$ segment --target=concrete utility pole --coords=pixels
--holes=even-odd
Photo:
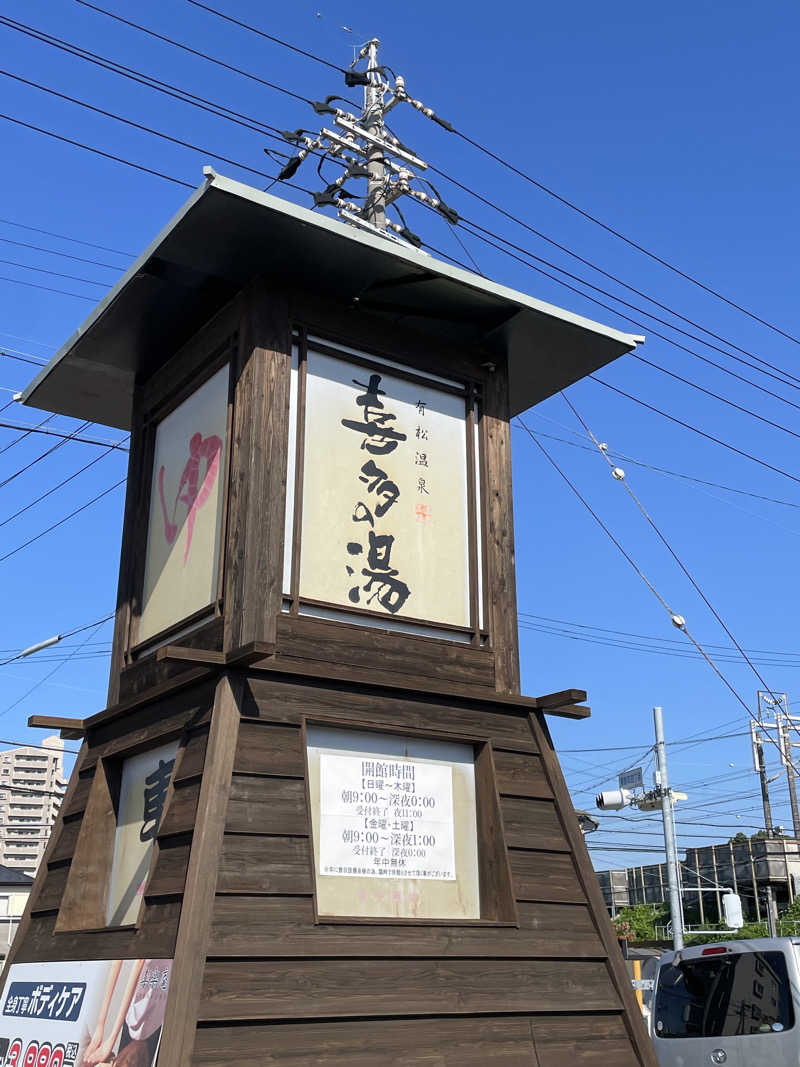
[[[768,841],[773,840],[775,836],[772,817],[763,747],[763,741],[759,732],[755,728],[753,735],[757,767],[760,779],[765,826]],[[765,891],[767,910],[767,918],[768,936],[776,937],[776,913],[774,897],[771,885],[768,880]],[[766,865],[768,879],[770,871],[769,858],[768,849]]]
[[[366,46],[368,60],[367,75],[370,84],[364,87],[364,112],[362,121],[365,131],[382,140],[384,132],[384,84],[381,72],[378,69],[378,49],[381,42],[375,37]],[[365,220],[381,230],[386,230],[386,208],[385,163],[384,149],[378,144],[373,144],[368,149],[366,159],[369,174],[365,212]]]
[[[787,694],[769,691],[759,690],[757,694],[758,706],[758,718],[760,726],[764,731],[775,730],[783,764],[786,768],[790,802],[792,814],[794,837],[800,839],[800,811],[798,800],[796,782],[797,774],[792,752],[793,745],[798,748],[798,741],[792,741],[792,733],[797,731],[798,717],[790,714]],[[768,716],[774,716],[774,724],[766,721]]]
[[[796,839],[800,838],[800,810],[798,803],[795,768],[792,755],[792,746],[797,742],[792,742],[791,735],[792,725],[788,715],[784,716],[778,715],[778,727],[782,742],[782,749],[786,754],[785,758],[793,825],[793,832]]]
[[[676,952],[684,947],[684,929],[677,848],[674,819],[674,809],[672,792],[669,786],[663,724],[662,707],[654,707],[656,782],[656,789],[660,797],[662,811],[668,879],[668,885],[673,936],[673,947]]]
[[[315,135],[304,129],[279,132],[296,150],[279,172],[279,180],[290,180],[309,155],[318,159],[318,171],[323,180],[323,165],[334,161],[340,168],[324,190],[313,194],[315,208],[334,208],[341,219],[350,225],[408,246],[420,248],[423,240],[408,229],[399,201],[403,198],[423,204],[440,214],[453,227],[460,220],[457,211],[441,200],[430,182],[417,176],[418,171],[426,171],[429,166],[387,128],[386,116],[395,107],[405,104],[452,133],[453,126],[422,101],[408,94],[403,76],[393,72],[379,61],[380,40],[373,38],[362,47],[344,75],[347,88],[364,87],[364,105],[360,116],[335,105],[344,99],[334,94],[321,101],[309,101],[317,114],[331,116],[334,129],[325,126]],[[399,222],[390,217],[388,208],[393,208]],[[365,62],[367,69],[358,69]]]

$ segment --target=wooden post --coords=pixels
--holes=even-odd
[[[490,374],[486,389],[484,415],[487,425],[485,437],[487,445],[488,499],[485,503],[487,513],[488,601],[489,622],[495,656],[495,687],[498,692],[520,693],[520,675],[517,624],[511,458],[511,432],[509,419],[508,380],[504,365]]]
[[[193,1047],[206,951],[209,936],[217,878],[218,861],[224,832],[239,727],[242,681],[225,672],[220,678],[217,685],[196,819],[196,824],[187,874],[173,966],[174,976],[162,1033],[159,1067],[186,1067]]]
[[[280,612],[282,569],[276,562],[283,559],[284,515],[286,492],[290,366],[288,307],[285,296],[260,280],[251,284],[241,297],[242,314],[235,382],[234,423],[231,444],[232,449],[226,558],[224,651],[228,654],[254,642],[275,643],[276,618]]]

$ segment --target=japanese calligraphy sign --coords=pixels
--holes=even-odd
[[[465,398],[427,384],[409,381],[387,370],[380,373],[332,356],[309,352],[307,369],[300,578],[300,597],[327,603],[369,610],[390,618],[406,618],[465,627],[469,625],[469,566]]]
[[[326,875],[455,880],[455,871],[452,768],[446,765],[405,760],[323,754],[320,759],[320,873]]]
[[[134,1063],[142,1067],[155,1067],[171,977],[172,960],[139,959],[12,964],[0,998],[0,1063],[7,1067],[78,1067],[111,1063]]]
[[[480,918],[474,760],[473,746],[460,743],[311,725],[307,727],[309,782],[316,878],[317,909],[320,915],[425,918]]]
[[[212,602],[216,596],[222,516],[226,442],[229,369],[227,364],[159,423],[156,432],[142,607],[137,639],[141,641],[163,630]]]
[[[122,771],[114,853],[107,905],[107,920],[110,925],[119,925],[136,921],[150,864],[153,845],[158,829],[178,747],[176,742],[138,754],[125,760]]]

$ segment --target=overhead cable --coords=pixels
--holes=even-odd
[[[108,288],[109,282],[95,280],[60,272],[54,271],[44,268],[22,263],[18,261],[0,258],[0,264],[10,265],[22,269],[44,274],[94,285],[104,288]]]
[[[0,488],[2,488],[62,447],[76,435],[93,424],[87,421],[78,426],[73,434],[69,434],[45,451],[1,481],[0,482]]]
[[[16,221],[5,218],[0,218],[0,224],[8,225],[75,243],[99,250],[110,252],[122,256],[133,258],[133,253],[124,252],[120,250],[86,241],[82,239],[43,229]],[[31,343],[47,345],[43,342],[33,341]],[[29,340],[26,338],[18,338],[21,340]]]
[[[742,706],[750,718],[757,722],[757,718],[741,696],[696,638],[691,634],[681,616],[672,610],[666,601],[638,566],[633,559],[565,473],[529,428],[520,419],[520,423],[548,461],[567,484],[640,578],[645,583],[673,620],[682,620],[680,628],[692,642],[734,697]],[[767,740],[774,744],[776,748],[780,747],[775,739],[767,736]],[[795,773],[800,773],[792,762]]]
[[[749,497],[754,499],[795,509],[800,509],[800,503],[785,500],[757,493],[751,490],[746,490],[720,483],[699,478],[695,476],[654,465],[615,450],[610,450],[608,454],[614,458],[624,462],[633,464],[647,470],[706,486]],[[537,429],[537,434],[542,438],[558,442],[591,453],[595,452],[594,447],[583,440],[577,441],[572,441]],[[533,413],[543,417],[537,412]]]
[[[762,686],[774,697],[773,691],[695,578],[637,496],[624,474],[607,456],[603,447],[571,401],[562,389],[562,397],[596,447],[609,468],[615,480],[622,485],[664,547],[697,593]],[[672,619],[677,628],[687,636],[727,687],[744,708],[750,718],[758,724],[759,720],[705,649],[689,630],[682,616],[673,614]],[[798,773],[790,757],[780,753],[791,766],[793,771]],[[774,741],[775,747],[781,750],[778,742]]]
[[[270,179],[274,176],[262,170],[220,154],[205,147],[200,146],[139,123],[69,95],[45,86],[40,83],[0,70],[0,75],[14,79],[38,90],[119,122],[179,146],[208,155],[218,160],[232,165],[264,178]]]
[[[127,482],[124,477],[98,494],[90,500],[76,508],[68,514],[15,547],[9,551],[0,556],[0,563],[8,559],[43,537],[102,499]]]
[[[128,453],[128,448],[125,442],[128,438],[117,441],[111,441],[93,438],[76,432],[71,433],[50,428],[45,429],[42,424],[31,427],[26,427],[19,424],[0,421],[0,428],[26,430],[25,437],[29,434],[38,433],[63,438],[67,440],[90,444]],[[50,418],[56,417],[51,415]]]
[[[110,446],[106,450],[95,457],[88,463],[41,494],[32,501],[20,508],[11,515],[0,521],[0,529],[54,493],[65,485],[71,482],[81,474],[97,464],[114,450],[116,446]]]
[[[0,236],[0,242],[27,249],[69,259],[74,261],[106,268],[119,272],[124,269],[118,265],[111,264],[91,258],[82,257],[62,251],[45,247],[30,243]]]
[[[6,715],[17,707],[33,694],[36,690],[49,681],[49,679],[77,654],[80,649],[91,639],[100,627],[109,620],[105,619],[98,622],[93,628],[88,631],[88,635],[85,641],[76,646],[72,654],[63,662],[58,664],[51,670],[36,682],[19,697],[6,707],[0,711],[0,716]]]
[[[82,142],[69,138],[46,129],[13,117],[9,115],[0,113],[0,118],[32,131],[39,133],[66,144],[86,150],[112,161],[122,164],[138,171],[158,177],[175,184],[194,190],[195,186],[190,183],[149,167],[131,161],[124,158],[87,145]],[[64,295],[79,296],[81,294],[68,293]],[[93,296],[81,298],[94,300]],[[45,288],[40,285],[36,288]],[[7,278],[5,280],[15,281]]]
[[[9,283],[66,296],[96,302],[97,297],[63,290],[57,288],[6,276],[0,275],[0,280]],[[0,118],[9,118],[6,116],[0,114]],[[22,360],[25,362],[32,362],[29,360]],[[20,358],[11,356],[10,358]],[[27,124],[20,123],[22,126]],[[9,121],[18,121],[13,119]]]
[[[638,307],[576,275],[542,258],[499,235],[486,236],[490,231],[462,218],[460,222],[472,236],[583,298],[657,337],[676,348],[736,379],[760,391],[793,407],[800,409],[800,405],[703,355],[645,324],[621,312],[617,309],[583,291],[530,261],[535,260],[597,292],[602,293],[617,302],[661,323],[669,328],[696,340],[740,363],[779,381],[782,385],[800,390],[800,386],[771,374],[752,364],[654,315],[650,312]],[[519,250],[523,255],[516,255],[511,248]]]
[[[0,449],[0,454],[2,454],[32,434],[40,430],[49,422],[56,418],[56,413],[51,413],[37,425],[29,427],[16,426],[12,424],[8,424],[7,428],[19,429],[23,431],[15,438]],[[5,405],[4,409],[10,405]],[[13,399],[10,403],[14,403]]]
[[[731,451],[799,484],[800,478],[751,454],[684,421],[611,384],[600,378],[595,374],[591,374],[587,377],[608,389],[645,408]]]

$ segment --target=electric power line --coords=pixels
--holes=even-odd
[[[709,487],[745,496],[765,502],[777,504],[787,507],[800,510],[800,503],[785,500],[761,494],[720,483],[699,478],[695,476],[654,465],[615,450],[608,450],[609,455],[623,462],[631,463],[644,469],[668,476],[685,480]],[[543,431],[536,430],[539,437],[558,442],[594,454],[596,450],[593,446],[585,442],[583,435],[575,434],[581,441],[571,441]],[[540,413],[534,413],[544,418]]]
[[[62,641],[91,629],[95,629],[106,623],[115,617],[115,612],[112,612],[101,619],[94,622],[76,627],[59,636]],[[23,658],[23,649],[20,652],[0,662],[0,666],[4,666]],[[75,647],[76,652],[80,649],[86,647],[90,642],[85,641]]]
[[[750,356],[759,363],[778,371],[776,375],[656,315],[652,312],[633,304],[585,279],[537,255],[531,251],[471,220],[461,217],[458,222],[472,228],[465,230],[474,237],[587,300],[661,339],[678,349],[763,392],[794,407],[793,402],[684,345],[597,299],[528,261],[533,260],[550,268],[602,295],[724,355],[730,359],[796,390],[800,390],[800,379],[790,380],[793,376],[746,349],[741,349],[728,339],[720,338],[724,343]],[[641,294],[646,299],[663,307],[676,318],[684,319],[678,312],[645,294]],[[631,288],[623,280],[610,275],[616,283],[626,288]],[[710,333],[702,325],[692,322],[696,328]],[[515,254],[510,249],[523,254],[527,259]],[[590,264],[594,270],[601,271],[596,265]]]
[[[40,252],[65,258],[78,262],[102,267],[117,271],[124,269],[118,265],[108,264],[98,260],[90,258],[77,256],[73,254],[33,244],[29,242],[20,241],[5,237],[0,236],[0,242],[14,246]]]
[[[50,270],[42,267],[38,267],[11,260],[0,258],[0,263],[35,272],[42,273],[61,278],[73,280],[106,288],[108,287],[108,283],[60,272]]]
[[[0,564],[45,536],[111,493],[126,482],[126,478],[124,477],[98,494],[90,500],[76,508],[68,514],[46,528],[40,531],[12,549],[0,556]]]
[[[113,451],[115,446],[111,446],[82,467],[53,486],[0,522],[0,528],[6,525],[45,499],[89,469],[94,466]]]
[[[680,618],[670,607],[652,583],[647,578],[608,527],[592,508],[580,492],[525,423],[520,418],[520,423],[537,446],[557,472],[567,484],[641,579],[672,618]],[[742,706],[749,717],[757,722],[757,718],[735,688],[708,654],[688,630],[684,621],[680,628],[693,643],[734,697]],[[779,748],[778,741],[768,736],[767,740]],[[736,643],[729,631],[722,624],[731,639]],[[789,759],[790,764],[797,774],[798,770]],[[769,690],[767,684],[763,683],[765,689]]]
[[[0,449],[0,454],[2,454],[27,437],[31,434],[38,431],[57,416],[54,413],[49,415],[37,425],[29,427],[14,426],[10,424],[4,428],[10,428],[23,430],[24,431]],[[6,404],[3,409],[7,408],[10,404]],[[10,403],[14,403],[13,399]]]
[[[133,254],[116,249],[86,241],[82,239],[47,230],[21,223],[17,221],[4,218],[0,218],[0,224],[8,225],[79,244],[102,251],[106,251],[126,257],[133,258]],[[46,347],[50,347],[48,343],[39,342],[24,338],[17,338],[17,339],[36,344],[41,344]]]
[[[144,173],[161,178],[172,183],[194,190],[194,186],[190,183],[173,177],[162,172],[131,161],[54,132],[5,114],[0,113],[0,118],[25,128],[78,148],[92,152],[107,159],[124,165]],[[80,296],[84,299],[96,300],[94,297],[84,297],[80,294],[66,293],[63,295]],[[2,278],[0,280],[15,281],[15,279]],[[33,285],[33,283],[18,283],[20,284]],[[47,288],[40,286],[34,286],[38,288]],[[61,290],[51,290],[57,292]]]
[[[608,389],[645,408],[731,451],[799,484],[800,479],[789,472],[751,454],[680,419],[600,378],[595,374],[591,374],[587,377]]]
[[[126,453],[128,449],[125,445],[126,438],[119,441],[111,441],[89,437],[75,432],[70,433],[53,429],[43,429],[44,423],[29,427],[14,423],[0,421],[0,428],[8,429],[25,430],[24,436],[35,433],[59,437],[67,440],[99,446]],[[51,415],[50,418],[56,417]]]
[[[6,715],[17,707],[36,691],[40,687],[46,683],[55,673],[63,667],[65,662],[74,657],[77,653],[90,639],[104,623],[109,620],[105,619],[97,623],[90,631],[90,636],[86,640],[76,647],[73,653],[62,662],[57,664],[54,668],[37,681],[19,697],[6,707],[0,711],[0,716]],[[78,632],[88,629],[87,627],[82,627]]]
[[[4,487],[21,475],[62,447],[70,441],[78,433],[92,425],[91,421],[85,421],[78,426],[73,434],[69,434],[45,451],[1,481],[0,482],[0,488]]]

